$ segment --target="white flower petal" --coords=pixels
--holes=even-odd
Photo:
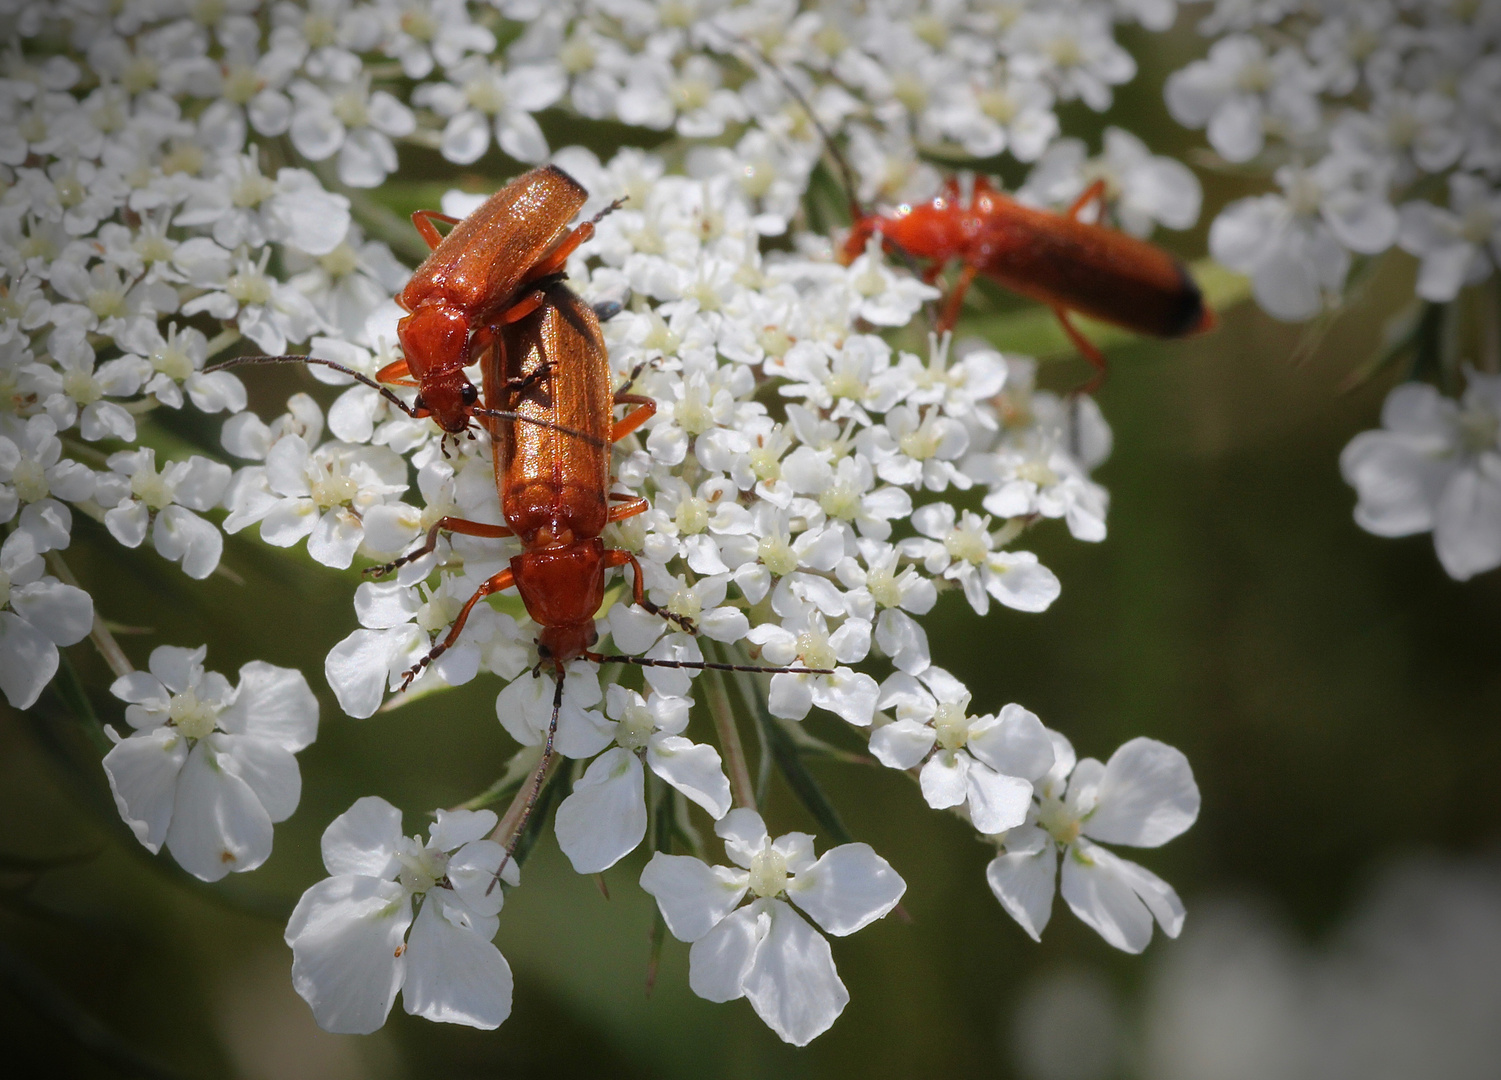
[[[578,873],[598,873],[612,866],[640,844],[645,835],[647,824],[644,790],[644,771],[635,754],[621,747],[613,747],[598,756],[556,811],[555,830],[559,846]]]
[[[252,870],[263,863],[272,850],[272,821],[250,785],[219,760],[209,738],[194,745],[179,775],[176,803],[165,844],[181,867],[204,881],[217,881],[232,871]]]
[[[768,845],[770,839],[763,820],[756,811],[743,807],[732,810],[716,823],[715,832],[725,843],[727,854],[738,865],[749,869],[753,857]]]
[[[448,862],[447,875],[455,893],[468,908],[483,916],[492,916],[502,910],[505,892],[496,881],[498,870],[500,881],[513,885],[519,884],[519,872],[515,859],[507,859],[505,849],[494,841],[480,839],[464,844]],[[503,861],[506,868],[500,870]]]
[[[973,759],[967,753],[954,751],[940,750],[923,766],[920,775],[921,790],[928,804],[935,809],[942,809],[962,804],[968,797],[967,773]]]
[[[1079,919],[1095,930],[1112,946],[1130,953],[1139,953],[1145,949],[1152,936],[1152,915],[1115,864],[1116,860],[1102,849],[1075,844],[1069,847],[1064,855],[1061,879],[1062,896]],[[1096,858],[1102,851],[1107,858]]]
[[[991,861],[986,870],[987,880],[993,892],[1005,909],[1034,940],[1041,940],[1041,935],[1049,921],[1056,888],[1058,854],[1056,846],[1050,841],[1036,853],[1006,852]]]
[[[289,921],[284,939],[293,951],[292,979],[295,990],[311,1007],[320,1028],[341,1034],[368,1034],[382,1027],[403,981],[406,966],[397,955],[412,919],[410,902],[404,889],[394,882],[356,875],[342,875],[323,880],[303,893]]]
[[[1017,777],[997,773],[982,762],[971,759],[966,777],[968,805],[971,820],[977,831],[988,835],[1003,832],[1023,823],[1031,806],[1032,784]]]
[[[1035,781],[1046,775],[1054,763],[1053,745],[1044,726],[1036,715],[1016,704],[1007,704],[993,721],[972,725],[966,746],[975,757],[1000,773]]]
[[[52,641],[29,623],[13,612],[0,611],[0,688],[13,708],[26,709],[34,705],[44,688],[55,674],[59,663],[58,650]]]
[[[934,746],[936,735],[932,726],[910,719],[888,723],[871,734],[869,745],[871,752],[880,762],[888,767],[905,770],[916,766]]]
[[[445,905],[436,891],[430,892],[413,925],[407,944],[405,981],[402,991],[405,1011],[433,1021],[456,1023],[485,1030],[496,1029],[511,1013],[513,980],[509,966],[495,945],[467,927],[457,925],[446,916]]]
[[[866,843],[851,843],[838,846],[826,852],[811,866],[797,873],[788,884],[787,896],[826,931],[837,936],[845,936],[884,916],[894,908],[907,888],[903,879]]]
[[[377,878],[394,877],[399,867],[396,854],[401,841],[402,812],[381,797],[367,796],[358,800],[346,811],[331,822],[322,835],[321,850],[324,865],[331,875],[359,875]]]
[[[139,733],[117,743],[102,761],[120,815],[144,847],[154,853],[158,852],[166,837],[176,798],[177,778],[188,755],[187,742],[173,728],[162,727]]]
[[[229,732],[256,736],[272,740],[290,751],[299,751],[312,743],[317,735],[318,703],[301,671],[253,660],[240,668],[235,700],[219,714],[219,726]]]
[[[704,809],[715,819],[723,817],[731,807],[731,793],[719,753],[713,746],[694,743],[682,736],[658,736],[651,739],[647,747],[647,763],[655,773]]]
[[[58,646],[72,645],[87,637],[93,626],[94,611],[92,598],[84,590],[49,579],[15,587],[11,590],[10,603],[14,611]]]
[[[849,1000],[848,992],[838,976],[828,942],[784,902],[774,900],[765,903],[771,925],[762,938],[742,982],[744,994],[763,1021],[783,1040],[795,1046],[804,1046],[831,1026]]]
[[[256,736],[246,736],[217,733],[210,737],[215,747],[221,753],[220,764],[232,771],[249,785],[273,824],[291,816],[300,801],[301,786],[300,773],[294,754],[276,741]]]
[[[657,851],[644,869],[640,879],[640,887],[655,898],[668,929],[679,940],[691,943],[699,940],[732,912],[746,893],[748,873],[721,866],[711,866],[692,856],[674,856]]]
[[[223,547],[223,535],[215,526],[184,507],[173,505],[165,508],[156,515],[152,532],[153,542],[159,554],[172,561],[181,563],[184,573],[198,581],[209,576],[219,564]]]
[[[1097,791],[1094,811],[1084,824],[1083,833],[1099,841],[1142,847],[1156,847],[1178,836],[1195,822],[1200,808],[1200,795],[1186,757],[1179,750],[1155,740],[1139,736],[1122,745],[1109,759]]]
[[[689,956],[690,962],[689,985],[695,994],[709,1001],[724,1002],[736,999],[744,995],[744,983],[762,939],[770,929],[770,915],[763,910],[764,902],[759,902],[733,912],[718,922],[713,928],[693,942]]]

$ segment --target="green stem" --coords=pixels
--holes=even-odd
[[[702,682],[706,690],[706,703],[714,722],[731,789],[734,805],[757,810],[755,787],[749,771],[747,756],[740,737],[722,673],[708,670]]]

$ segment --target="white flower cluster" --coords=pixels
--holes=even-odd
[[[1358,261],[1400,249],[1417,259],[1414,303],[1391,323],[1390,337],[1410,340],[1404,351],[1439,356],[1438,376],[1457,384],[1465,362],[1491,373],[1470,376],[1464,403],[1442,398],[1432,386],[1411,384],[1393,390],[1383,416],[1386,430],[1359,434],[1342,455],[1343,472],[1360,496],[1354,517],[1363,528],[1385,537],[1432,531],[1443,569],[1460,581],[1501,564],[1501,473],[1498,469],[1494,378],[1501,361],[1492,336],[1479,357],[1458,355],[1453,342],[1466,338],[1474,309],[1462,303],[1462,290],[1479,285],[1495,290],[1501,257],[1501,5],[1491,0],[1219,0],[1200,29],[1217,37],[1207,56],[1171,76],[1165,89],[1169,109],[1181,123],[1206,130],[1207,141],[1226,163],[1270,172],[1281,190],[1232,202],[1210,227],[1210,252],[1225,265],[1249,276],[1258,305],[1278,319],[1302,321],[1340,305]],[[1403,331],[1403,321],[1419,328],[1416,337]],[[1480,307],[1495,307],[1492,290]]]
[[[1187,172],[1114,128],[1098,161],[1059,133],[1053,103],[1077,98],[1102,111],[1135,64],[1111,36],[1118,21],[1170,24],[1175,0],[992,4],[663,4],[339,0],[297,5],[60,2],[21,5],[0,82],[0,435],[0,687],[15,707],[33,706],[59,666],[57,647],[110,632],[65,569],[76,513],[98,522],[87,541],[151,547],[196,580],[216,572],[227,534],[248,530],[333,568],[393,560],[445,517],[502,523],[488,440],[452,440],[368,386],[316,367],[319,379],[348,386],[328,409],[299,393],[269,422],[249,412],[240,379],[205,367],[250,345],[277,356],[298,345],[371,377],[387,365],[406,267],[355,216],[397,166],[396,143],[435,147],[453,164],[474,163],[493,145],[525,163],[550,157],[592,193],[584,215],[623,200],[567,265],[575,289],[621,308],[603,324],[613,371],[657,403],[656,415],[614,455],[615,493],[647,496],[651,510],[608,528],[605,541],[639,560],[649,600],[677,623],[617,599],[598,624],[618,652],[690,666],[645,668],[636,686],[581,659],[570,664],[560,697],[538,668],[537,625],[484,603],[415,685],[426,691],[498,674],[497,718],[522,747],[511,770],[524,777],[552,741],[556,840],[579,873],[601,872],[641,846],[659,817],[703,809],[739,870],[656,850],[642,879],[673,935],[693,943],[691,986],[712,1001],[745,997],[776,1033],[801,1045],[829,1027],[848,1000],[827,944],[794,909],[841,937],[892,911],[906,883],[866,845],[840,843],[815,860],[810,836],[771,838],[753,808],[733,714],[712,746],[686,735],[703,654],[832,672],[775,674],[760,725],[786,739],[816,706],[860,732],[881,764],[912,772],[928,805],[957,812],[1003,852],[989,875],[1000,899],[1033,934],[1047,918],[1037,867],[1065,847],[1064,899],[1116,946],[1143,948],[1142,904],[1173,935],[1182,911],[1168,886],[1080,837],[1151,846],[1183,831],[1197,812],[1197,792],[1180,754],[1137,739],[1100,770],[1019,705],[971,717],[969,690],[934,663],[920,620],[950,591],[974,610],[1045,611],[1062,586],[1017,539],[1052,518],[1084,542],[1104,539],[1108,495],[1089,475],[1110,451],[1110,431],[1094,402],[1034,390],[1032,361],[946,336],[913,353],[880,336],[912,322],[937,290],[886,264],[878,242],[845,268],[826,239],[800,232],[802,199],[823,146],[779,70],[848,142],[867,196],[915,192],[936,178],[911,152],[948,145],[1037,163],[1028,197],[1056,205],[1103,176],[1120,222],[1135,232],[1192,224],[1199,191]],[[330,825],[323,844],[329,879],[307,890],[287,929],[297,988],[330,1031],[374,1031],[401,992],[412,1014],[490,1028],[510,1013],[510,971],[492,941],[530,803],[520,780],[512,812],[439,811],[429,841],[402,836],[400,811],[367,797]],[[205,649],[157,648],[141,673],[114,647],[115,695],[129,704],[104,766],[122,816],[140,841],[207,881],[260,866],[301,795],[296,754],[316,737],[317,706],[301,674],[253,661],[235,686],[203,667]],[[356,589],[357,628],[327,656],[324,675],[347,714],[369,717],[519,546],[455,533],[387,580]],[[548,107],[676,132],[680,143],[663,156],[550,149],[533,114]],[[152,413],[186,406],[225,417],[218,446],[170,454]],[[791,243],[764,252],[762,238],[792,231]]]
[[[1435,0],[1220,0],[1201,29],[1218,37],[1205,57],[1170,76],[1165,89],[1169,110],[1185,126],[1205,129],[1209,143],[1224,162],[1271,171],[1280,191],[1233,202],[1214,220],[1210,251],[1222,263],[1251,277],[1256,300],[1270,314],[1289,321],[1303,321],[1340,301],[1355,257],[1376,255],[1397,246],[1420,259],[1416,295],[1429,302],[1451,302],[1462,287],[1488,279],[1501,257],[1501,5],[1487,0],[1458,4]]]

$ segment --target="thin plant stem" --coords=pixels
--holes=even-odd
[[[118,679],[136,670],[106,625],[103,618],[95,611],[90,636],[97,650]],[[47,553],[46,558],[49,567],[61,582],[72,587],[79,588],[78,582],[59,552],[55,550]]]
[[[714,722],[726,767],[734,805],[757,810],[755,788],[748,766],[748,761],[722,675],[718,672],[708,671],[703,682],[707,689],[706,703]]]
[[[508,850],[522,825],[532,785],[523,782],[504,814],[491,834],[490,838]],[[562,756],[554,753],[542,775],[540,787],[545,787],[559,766],[562,760]],[[542,746],[538,745],[540,760]]]

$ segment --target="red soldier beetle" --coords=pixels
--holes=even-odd
[[[950,262],[958,260],[963,268],[943,304],[938,321],[939,332],[953,329],[967,288],[980,273],[1013,292],[1051,306],[1071,342],[1098,371],[1085,391],[1096,389],[1106,370],[1104,356],[1071,322],[1072,311],[1146,335],[1173,339],[1206,331],[1215,326],[1215,317],[1183,263],[1161,248],[1123,232],[1079,218],[1088,205],[1104,200],[1105,182],[1097,179],[1064,214],[1028,207],[996,190],[982,177],[976,177],[969,201],[962,200],[958,180],[950,177],[939,196],[924,204],[899,206],[889,215],[858,212],[840,255],[846,264],[857,258],[873,235],[880,233],[886,247],[929,263],[922,278],[932,284]]]
[[[484,415],[479,392],[463,371],[487,350],[498,328],[525,317],[543,303],[551,285],[560,280],[568,256],[592,236],[598,220],[622,203],[618,201],[570,231],[568,223],[587,200],[587,191],[559,167],[545,166],[513,179],[463,220],[425,209],[412,214],[413,223],[432,251],[395,299],[407,313],[396,327],[404,358],[386,365],[372,378],[333,361],[301,355],[236,357],[205,369],[214,370],[250,363],[301,363],[327,366],[373,388],[405,414],[415,418],[431,417],[448,435],[470,431],[471,416]],[[416,386],[420,392],[410,405],[395,394],[390,386]],[[454,226],[445,237],[438,232],[435,222]],[[547,378],[546,369],[532,373],[531,379]]]
[[[611,444],[630,435],[656,413],[654,400],[628,391],[639,369],[621,389],[612,391],[608,355],[595,311],[559,282],[548,288],[545,300],[519,319],[500,326],[483,365],[485,401],[504,400],[511,408],[482,413],[491,438],[495,477],[505,525],[446,517],[433,524],[422,544],[395,562],[366,571],[382,574],[433,551],[441,531],[487,538],[515,537],[523,547],[506,568],[485,581],[464,604],[446,635],[406,674],[401,690],[457,641],[476,603],[493,593],[514,587],[540,630],[537,641],[539,660],[533,675],[550,665],[556,680],[551,721],[526,806],[507,855],[510,859],[553,757],[553,741],[561,708],[566,665],[573,659],[663,668],[828,675],[833,669],[744,665],[597,653],[595,617],[604,599],[606,575],[611,568],[631,568],[631,598],[641,607],[695,633],[693,620],[664,610],[646,597],[641,565],[630,551],[606,548],[601,534],[607,525],[647,511],[647,498],[611,493]],[[616,404],[633,407],[621,420],[612,419]],[[546,380],[533,377],[541,369],[549,372]],[[523,423],[502,423],[510,415]]]
[[[804,110],[838,168],[847,193],[852,225],[838,256],[846,266],[862,254],[871,238],[879,233],[886,250],[929,263],[920,276],[932,285],[952,261],[961,263],[961,274],[941,306],[936,328],[941,333],[954,329],[966,290],[981,273],[1010,291],[1050,306],[1072,344],[1097,371],[1081,391],[1094,392],[1108,369],[1102,352],[1070,321],[1072,311],[1145,335],[1172,339],[1212,330],[1217,321],[1183,262],[1155,245],[1107,226],[1081,220],[1081,213],[1093,203],[1104,205],[1105,181],[1095,180],[1064,214],[1026,206],[977,177],[969,201],[963,200],[958,179],[950,176],[939,195],[923,204],[902,204],[886,215],[865,211],[858,202],[853,171],[799,87],[746,40],[730,36],[736,48],[772,73]]]

